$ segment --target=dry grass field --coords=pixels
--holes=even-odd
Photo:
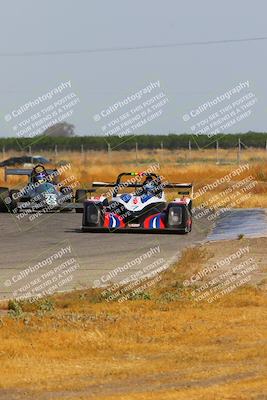
[[[113,151],[109,153],[100,151],[88,151],[83,153],[75,152],[61,152],[57,154],[44,152],[40,154],[52,160],[50,166],[54,167],[64,160],[71,163],[71,169],[61,177],[63,179],[70,175],[84,187],[89,187],[93,180],[101,180],[114,181],[119,172],[138,171],[144,171],[158,165],[155,172],[162,175],[164,179],[173,182],[194,182],[195,192],[207,184],[211,184],[238,169],[236,149],[227,150],[221,149],[217,154],[215,150],[179,150],[175,151],[163,150],[139,150],[137,155],[135,151]],[[257,182],[256,186],[249,190],[250,196],[245,198],[238,203],[237,207],[267,207],[267,151],[260,149],[249,149],[241,151],[240,163],[249,167],[239,175],[232,178],[230,182],[226,182],[200,196],[196,200],[195,205],[200,205],[213,195],[223,192],[230,186],[246,177],[250,177]],[[8,186],[16,186],[26,182],[26,178],[18,177],[9,177]],[[0,173],[0,185],[6,186],[4,179],[4,168]],[[13,152],[6,153],[6,157],[17,155]],[[172,198],[176,196],[175,192],[170,192],[169,196]],[[231,199],[227,202],[231,204]]]
[[[119,303],[115,301],[107,303],[97,290],[80,291],[58,295],[34,304],[23,304],[11,303],[7,314],[8,305],[3,302],[0,323],[0,357],[1,363],[0,400],[85,400],[89,399],[106,400],[231,400],[266,400],[266,349],[266,279],[252,286],[243,286],[212,303],[193,301],[190,289],[183,287],[182,281],[206,266],[216,254],[226,254],[225,242],[187,249],[174,267],[163,274],[160,283],[140,298]],[[139,151],[137,160],[135,152],[115,152],[59,153],[50,165],[54,166],[61,160],[70,161],[72,166],[70,173],[84,186],[89,186],[93,179],[113,181],[120,171],[142,171],[159,162],[159,173],[168,180],[177,182],[194,181],[196,191],[237,169],[236,150],[220,151],[220,162],[216,163],[216,154],[210,150],[192,151],[190,155],[185,151]],[[250,176],[258,183],[251,190],[251,196],[246,201],[238,203],[238,207],[267,207],[267,178],[266,151],[248,149],[242,153],[242,165],[248,164],[249,168],[236,177],[196,199],[196,204],[201,204],[240,180]],[[241,239],[247,241],[261,265],[262,272],[266,273],[265,250],[267,246],[267,239]],[[240,240],[228,242],[232,252],[241,247]],[[9,179],[10,186],[23,184],[21,178],[13,177]]]
[[[98,291],[90,290],[58,295],[42,303],[33,305],[25,304],[10,317],[2,317],[0,327],[0,351],[1,357],[0,398],[5,400],[20,399],[122,400],[159,400],[163,399],[184,400],[234,399],[238,400],[265,399],[267,382],[266,375],[266,294],[261,285],[252,287],[242,287],[212,304],[192,301],[189,290],[182,287],[181,280],[205,266],[218,248],[211,244],[204,247],[190,248],[185,251],[180,261],[163,275],[161,283],[151,289],[146,299],[107,303]],[[267,239],[261,239],[258,243],[250,241],[251,248],[257,249],[266,247]],[[235,241],[236,245],[231,245],[231,251],[240,246],[240,241]],[[221,244],[221,252],[226,247]],[[266,272],[266,264],[262,264]]]

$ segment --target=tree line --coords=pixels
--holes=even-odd
[[[42,135],[34,138],[17,138],[13,137],[7,138],[0,138],[0,148],[7,150],[26,150],[30,147],[32,151],[48,150],[54,150],[56,146],[60,150],[80,151],[83,150],[132,150],[138,147],[138,149],[157,149],[162,148],[174,150],[183,149],[212,148],[216,148],[217,144],[221,148],[233,148],[238,147],[239,138],[243,147],[266,148],[267,137],[267,133],[251,132],[236,134],[226,134],[216,135],[210,138],[206,135],[172,134],[164,135],[144,135],[126,136],[122,137],[114,136],[107,137],[103,136],[77,136],[71,137]]]

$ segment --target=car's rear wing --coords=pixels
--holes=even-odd
[[[114,187],[118,186],[131,187],[141,187],[144,185],[141,183],[127,183],[127,182],[119,184],[112,182],[103,182],[95,181],[91,183],[93,187]],[[163,181],[164,188],[177,188],[190,189],[194,186],[193,185],[192,183],[170,183],[164,184],[164,182]]]
[[[185,196],[186,195],[191,195],[193,198],[193,183],[170,183],[166,185],[164,185],[164,188],[171,189],[179,189],[178,192],[178,194]]]
[[[162,189],[180,189],[177,194],[184,195],[189,195],[191,191],[191,195],[193,196],[193,183],[165,183],[163,182],[158,184],[161,186],[162,184]],[[92,187],[101,187],[120,188],[124,188],[122,187],[129,188],[138,188],[143,187],[143,183],[126,183],[128,182],[117,184],[118,183],[108,182],[99,182],[94,181],[93,183],[92,181]]]
[[[93,182],[92,183],[92,187],[116,187],[117,185],[116,183],[96,181],[95,181]]]
[[[163,186],[166,188],[172,188],[185,189],[189,189],[193,188],[193,184],[191,183],[169,183]]]
[[[9,168],[5,167],[4,170],[4,176],[5,182],[6,182],[9,175],[13,175],[28,176],[28,177],[31,176],[32,170],[32,169],[14,168]],[[46,172],[50,175],[54,174],[54,173],[58,171],[55,169],[46,169]]]

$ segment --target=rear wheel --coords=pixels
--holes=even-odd
[[[84,203],[84,202],[87,198],[87,190],[83,189],[77,189],[75,196],[75,203]],[[79,209],[77,208],[75,209],[76,213],[83,213],[83,209]]]
[[[167,210],[166,219],[166,224],[168,228],[173,228],[179,230],[179,232],[185,233],[185,234],[190,232],[192,227],[192,218],[191,211],[192,203],[188,206],[184,204],[179,204],[171,203]]]
[[[187,233],[191,232],[192,228],[192,212],[191,210],[193,209],[189,208],[188,211],[187,215],[187,219],[186,224],[187,224],[186,229],[186,233]],[[191,205],[192,207],[192,204]]]
[[[190,199],[188,206],[188,211],[189,209],[190,214],[192,214],[192,200]]]
[[[60,188],[60,192],[64,195],[65,199],[64,203],[65,202],[69,202],[68,203],[70,202],[70,204],[73,200],[74,195],[73,191],[71,187],[63,186]]]
[[[8,212],[8,205],[7,205],[6,201],[9,196],[9,189],[4,187],[0,187],[0,212]]]
[[[63,186],[61,187],[60,188],[60,192],[64,197],[61,199],[62,203],[72,203],[73,201],[74,195],[73,190],[71,187]],[[61,209],[60,212],[67,212],[72,211],[72,209],[65,206],[65,208]]]

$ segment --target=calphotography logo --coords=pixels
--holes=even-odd
[[[217,96],[216,97],[205,102],[194,109],[192,109],[182,117],[183,121],[193,123],[190,127],[190,132],[196,136],[196,137],[201,134],[206,134],[210,138],[222,133],[225,133],[235,125],[252,115],[253,109],[258,100],[256,96],[252,91],[248,91],[250,88],[250,83],[248,80],[243,82],[239,82],[236,86],[222,94]],[[237,97],[239,93],[243,93],[241,97]]]
[[[128,135],[134,135],[136,131],[150,122],[159,118],[163,114],[163,110],[169,101],[169,100],[161,87],[160,81],[150,82],[148,85],[123,99],[117,101],[93,116],[94,121],[104,123],[101,128],[102,131],[105,137],[114,136],[118,136],[120,139]]]
[[[28,144],[29,145],[33,144],[36,140],[33,141],[32,139],[41,135],[45,132],[52,134],[57,132],[56,126],[66,121],[68,118],[73,117],[74,108],[81,101],[77,95],[73,90],[71,80],[64,82],[62,82],[57,86],[17,107],[4,116],[5,123],[13,123],[12,129],[18,139],[18,144],[23,150],[25,147],[24,142],[20,139],[25,138],[31,139]]]
[[[44,258],[42,258],[22,269],[11,276],[4,282],[4,286],[9,289],[9,292],[12,297],[18,301],[26,300],[31,303],[50,295],[57,291],[62,291],[71,284],[74,279],[73,273],[79,268],[79,263],[73,254],[73,250],[70,245],[65,245],[55,250]]]
[[[157,247],[151,248],[146,252],[137,257],[132,260],[129,261],[124,265],[116,268],[105,275],[101,276],[100,279],[95,281],[94,284],[95,287],[105,284],[109,283],[111,281],[124,271],[128,271],[129,270],[133,267],[138,266],[144,261],[151,258],[151,257],[159,254],[160,252],[160,246],[155,246]]]

